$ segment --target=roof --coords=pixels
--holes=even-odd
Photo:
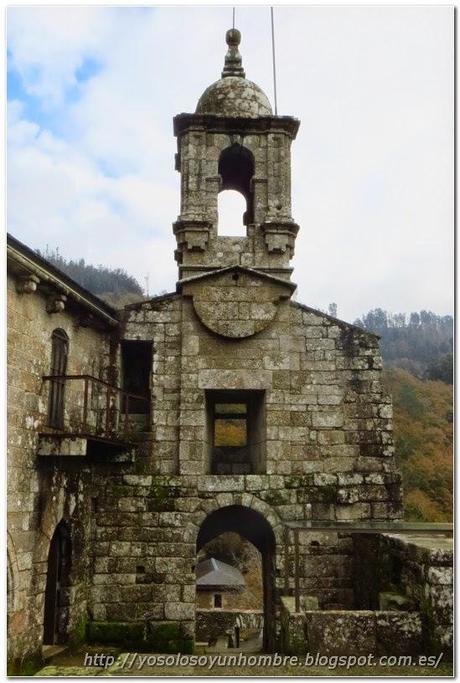
[[[220,268],[184,278],[178,281],[176,286],[179,293],[182,289],[183,285],[192,284],[201,280],[212,279],[226,273],[235,272],[243,273],[266,280],[272,283],[285,287],[294,291],[297,287],[297,285],[289,280],[286,280],[257,269],[246,266],[242,266],[238,264],[233,265]]]
[[[375,333],[348,322],[334,317],[318,309],[316,309],[296,301],[292,301],[291,304],[308,312],[324,317],[329,320],[333,323],[343,328],[344,327],[354,330],[364,335],[375,338],[379,340],[381,336]]]
[[[257,118],[261,116],[272,116],[271,104],[262,89],[253,82],[241,77],[226,77],[217,81],[207,88],[200,98],[195,111],[199,114],[213,114],[219,116]]]
[[[228,564],[214,558],[210,558],[199,563],[196,568],[196,584],[198,588],[202,587],[223,587],[236,588],[245,586],[245,581],[241,572],[236,568]]]
[[[38,277],[41,286],[57,290],[66,295],[68,299],[90,311],[92,315],[96,316],[110,326],[118,326],[117,311],[101,299],[83,287],[65,273],[10,234],[7,234],[7,243],[8,269],[11,274],[26,275],[32,274]]]
[[[212,114],[224,117],[232,117],[255,118],[272,115],[272,110],[269,100],[261,88],[251,81],[246,79],[238,47],[241,40],[241,33],[236,29],[230,29],[226,35],[226,41],[228,46],[222,78],[208,87],[200,98],[196,110],[196,114]]]

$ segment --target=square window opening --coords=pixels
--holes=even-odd
[[[265,469],[265,445],[266,437],[265,414],[265,391],[220,391],[208,390],[206,394],[207,431],[208,471],[213,474],[240,474],[263,473]]]

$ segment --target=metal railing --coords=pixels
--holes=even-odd
[[[144,409],[138,412],[148,417],[149,397],[135,394],[88,374],[73,375],[47,375],[42,377],[43,382],[49,386],[48,402],[53,392],[58,386],[61,405],[57,412],[61,412],[60,419],[57,423],[53,423],[48,419],[48,427],[57,431],[75,434],[88,434],[104,438],[115,438],[131,434],[135,431],[135,424],[131,417],[134,412],[129,410],[135,402],[140,402]],[[77,386],[79,382],[83,386]]]

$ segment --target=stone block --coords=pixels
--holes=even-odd
[[[349,655],[351,646],[354,655],[365,655],[376,651],[376,638],[375,613],[370,611],[355,612],[351,611],[305,611],[305,623],[308,652],[319,652],[323,655]]]
[[[379,595],[379,611],[402,611],[406,612],[414,610],[414,603],[408,596],[393,592],[381,592]]]
[[[419,612],[381,612],[376,612],[376,648],[378,654],[397,655],[415,655],[420,654],[423,643],[422,622],[421,616]]]

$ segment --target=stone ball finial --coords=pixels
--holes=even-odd
[[[237,29],[234,28],[229,30],[226,33],[226,42],[228,46],[239,46],[239,45],[241,41],[241,32]]]
[[[222,77],[235,76],[245,78],[245,73],[242,64],[242,59],[238,47],[241,41],[241,34],[239,30],[233,28],[226,32],[226,42],[228,46],[228,50],[225,59],[224,68],[222,72]]]

